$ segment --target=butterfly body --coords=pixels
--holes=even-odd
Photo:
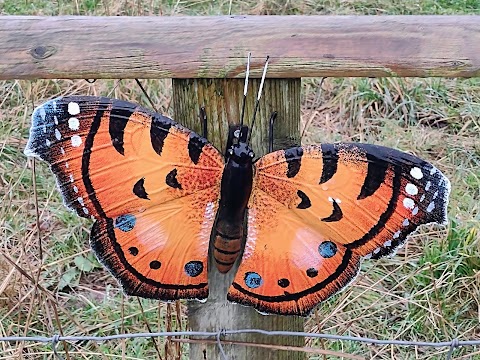
[[[237,131],[238,137],[234,139],[233,144],[227,149],[226,162],[222,177],[219,207],[215,229],[215,235],[213,247],[213,253],[217,268],[222,273],[228,272],[232,267],[241,251],[242,241],[244,237],[244,226],[245,214],[252,189],[253,175],[253,159],[255,155],[247,143],[246,139],[248,132],[248,128],[244,127]]]
[[[206,299],[208,295],[207,267],[210,238],[217,269],[226,273],[241,254],[240,265],[226,297],[231,301],[251,306],[264,313],[306,315],[318,304],[344,288],[354,279],[364,258],[378,258],[393,254],[419,226],[433,222],[445,224],[450,183],[446,177],[430,163],[401,151],[368,144],[326,144],[298,147],[272,152],[254,162],[244,131],[228,145],[226,157],[205,139],[170,119],[128,102],[100,97],[75,96],[54,99],[35,109],[26,154],[48,161],[55,175],[66,205],[84,217],[95,219],[90,238],[91,246],[98,258],[118,280],[127,294],[170,301],[177,299]]]

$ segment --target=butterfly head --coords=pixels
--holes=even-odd
[[[250,163],[251,164],[255,156],[255,154],[251,149],[249,145],[245,142],[240,141],[236,144],[233,144],[227,151],[228,155],[228,159],[233,161],[241,165]]]

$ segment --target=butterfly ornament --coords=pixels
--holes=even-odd
[[[104,97],[82,96],[64,96],[49,101],[34,110],[26,154],[46,161],[55,175],[65,205],[80,216],[95,219],[90,238],[90,244],[99,261],[113,274],[127,294],[167,301],[182,299],[205,300],[208,296],[207,263],[210,247],[217,270],[226,274],[240,258],[240,264],[227,295],[229,301],[255,307],[258,312],[306,316],[318,304],[345,288],[358,274],[362,259],[392,255],[420,225],[431,223],[447,224],[446,210],[450,188],[449,180],[433,165],[415,156],[386,147],[356,143],[343,143],[302,146],[271,152],[257,160],[249,144],[252,128],[241,124],[230,139],[225,156],[203,137],[164,116],[129,102]],[[245,85],[244,102],[248,85],[249,57]]]

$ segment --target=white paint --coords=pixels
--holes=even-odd
[[[370,253],[364,256],[365,259],[370,259],[372,257],[372,253]]]
[[[52,143],[48,140],[50,139],[46,139],[45,141],[47,146],[50,146],[51,144]]]
[[[78,103],[72,102],[71,101],[68,105],[68,113],[71,115],[76,115],[80,113],[80,109]]]
[[[89,214],[89,212],[87,208],[86,207],[82,207],[82,209],[85,214]]]
[[[63,147],[61,147],[60,150],[62,155],[65,155],[65,151]]]
[[[332,197],[328,197],[328,200],[329,202],[333,202],[334,201]]]
[[[255,224],[256,216],[256,211],[253,209],[249,209],[248,213],[248,217],[247,224],[248,225],[247,232],[247,239],[246,241],[244,253],[242,259],[248,259],[253,253],[255,249],[256,245],[257,238],[258,232],[257,228]]]
[[[410,183],[408,183],[405,187],[406,193],[413,196],[418,194],[418,189],[414,184]]]
[[[392,245],[392,241],[390,240],[389,240],[385,242],[384,245],[386,247],[390,247]]]
[[[413,200],[410,198],[404,198],[403,203],[404,207],[410,210],[414,208],[415,204],[414,200]]]
[[[47,128],[46,125],[43,125],[43,132],[46,133],[47,132]]]
[[[56,115],[54,115],[54,121],[57,126],[58,124],[58,119]]]
[[[65,166],[67,170],[69,167],[69,163],[67,162],[65,162]]]
[[[416,206],[412,211],[412,215],[417,215],[419,210],[418,206],[417,208]]]
[[[76,135],[75,135],[71,137],[71,143],[73,147],[78,147],[82,144],[82,140],[80,136]]]
[[[381,248],[376,248],[373,252],[374,254],[378,254],[381,250]]]
[[[336,201],[335,202],[338,204],[340,204],[342,201],[338,198],[334,200]]]
[[[73,174],[70,174],[70,182],[72,182],[73,184],[74,180]]]
[[[425,190],[428,191],[429,191],[429,190],[431,186],[431,182],[429,181],[428,180],[425,186]]]
[[[431,212],[433,211],[435,207],[435,203],[432,201],[428,206],[426,210],[426,211],[430,213]]]
[[[56,111],[57,104],[55,100],[53,100],[52,103],[53,110]]]
[[[60,140],[61,138],[61,134],[59,130],[58,129],[57,127],[55,130],[55,136],[57,140]]]
[[[38,112],[42,120],[45,120],[46,116],[46,112],[44,107],[43,106],[39,108]]]
[[[416,167],[413,167],[410,172],[410,175],[416,179],[419,180],[423,178],[423,173],[420,168]]]
[[[74,185],[73,188],[74,192],[77,193],[79,192],[77,191],[79,191],[77,186]]]
[[[434,196],[433,194],[433,199],[436,199],[438,196],[438,191],[435,191]]]
[[[78,197],[77,200],[82,206],[84,205],[84,201],[83,197]]]
[[[425,194],[422,194],[421,199],[420,197],[420,202],[423,202],[425,199]]]
[[[402,232],[398,231],[394,233],[393,236],[394,239],[399,238],[399,237],[401,233]]]
[[[407,226],[410,224],[408,219],[404,219],[403,224],[402,222],[402,226],[406,227]]]
[[[79,129],[79,120],[75,117],[70,117],[68,121],[69,127],[70,129],[75,131]]]
[[[436,174],[434,173],[438,170],[434,167],[432,167],[432,169],[430,171],[430,175]]]

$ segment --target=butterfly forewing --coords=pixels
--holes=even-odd
[[[379,257],[392,254],[419,225],[435,222],[446,224],[446,208],[450,185],[447,178],[432,165],[414,156],[395,150],[378,146],[362,144],[326,144],[321,146],[300,147],[271,153],[257,161],[253,190],[249,205],[248,233],[245,254],[228,296],[233,301],[255,306],[260,311],[284,314],[308,314],[317,303],[326,299],[347,285],[357,274],[361,257]]]
[[[121,282],[127,293],[169,300],[177,298],[206,298],[207,281],[206,269],[209,237],[218,205],[221,177],[224,163],[223,156],[204,139],[167,118],[124,101],[105,98],[80,96],[54,99],[34,110],[30,138],[25,153],[43,159],[51,165],[66,204],[80,215],[97,219],[91,235],[92,246],[98,257]]]

